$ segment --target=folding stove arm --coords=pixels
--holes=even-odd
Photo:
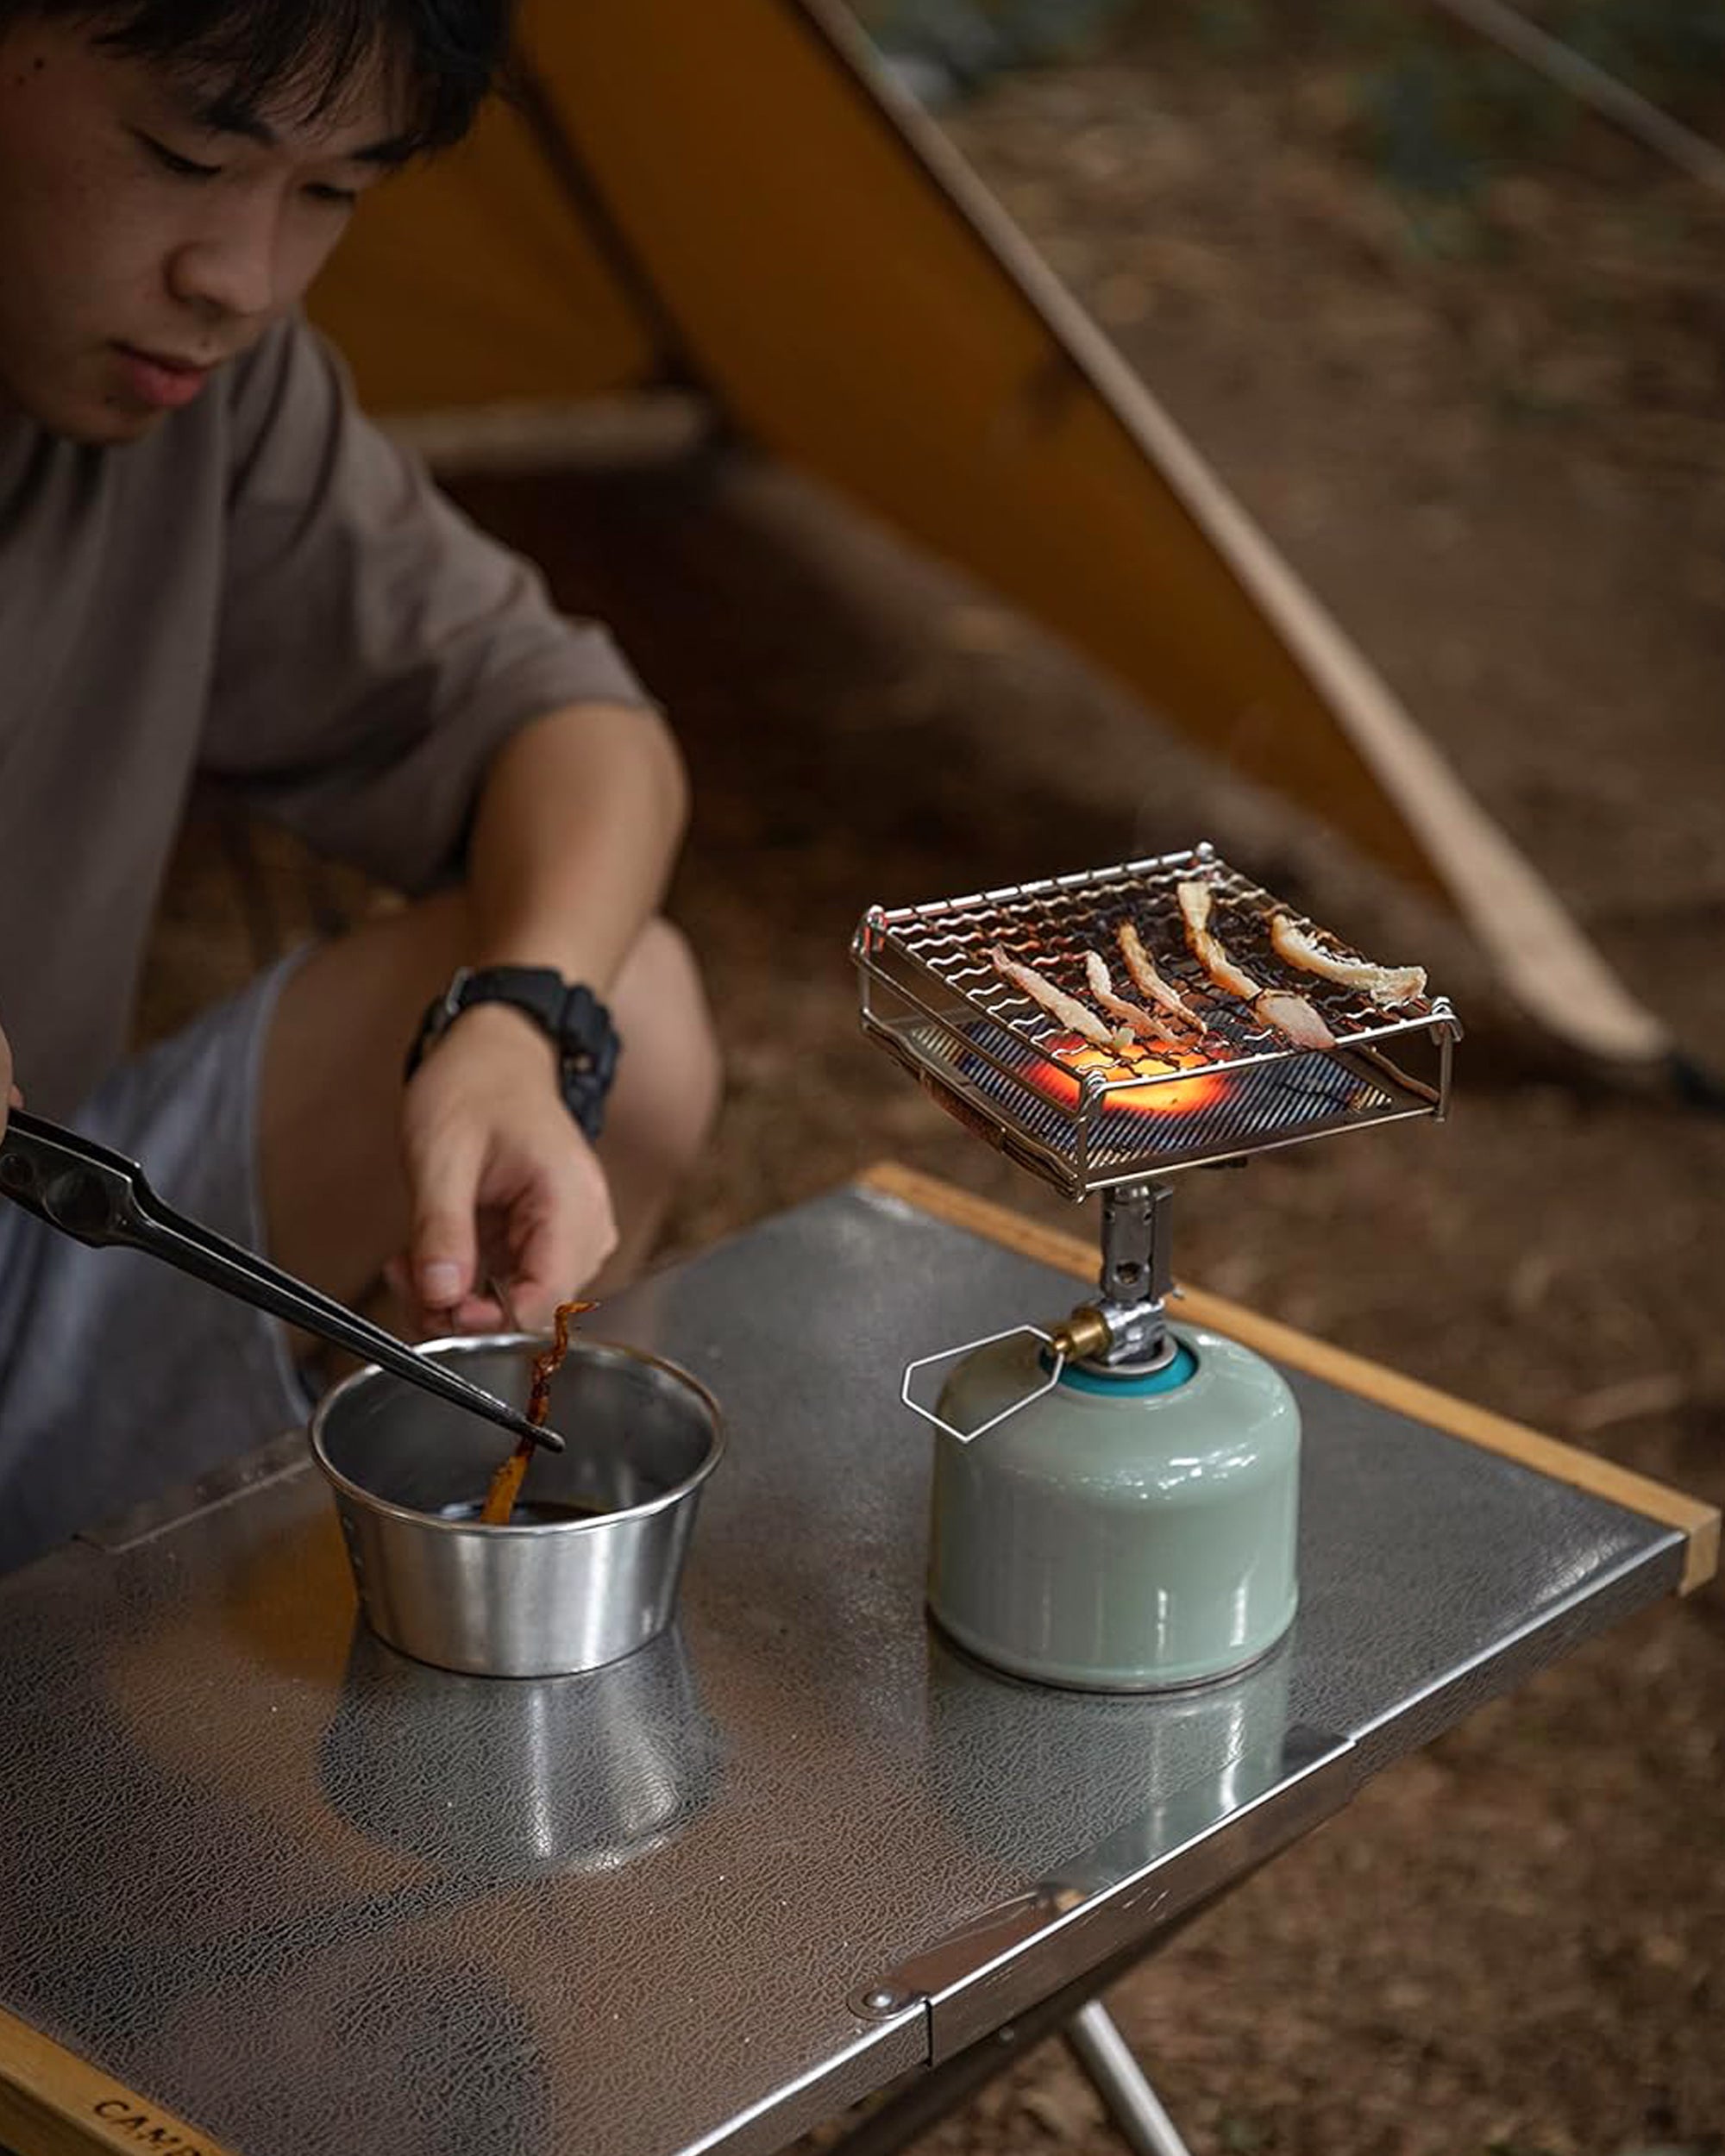
[[[1106,1188],[1102,1194],[1101,1262],[1097,1297],[1078,1307],[1051,1330],[1026,1323],[911,1362],[903,1373],[900,1398],[914,1413],[961,1442],[970,1442],[1051,1390],[1069,1362],[1123,1375],[1147,1376],[1171,1361],[1176,1348],[1166,1324],[1165,1302],[1174,1294],[1169,1248],[1169,1208],[1173,1194],[1170,1184],[1144,1181]],[[974,1429],[961,1431],[914,1395],[917,1376],[1021,1332],[1043,1340],[1049,1349],[1044,1380]]]
[[[1145,1373],[1167,1363],[1174,1351],[1166,1329],[1165,1302],[1174,1293],[1170,1252],[1169,1211],[1174,1192],[1167,1182],[1135,1182],[1105,1189],[1102,1194],[1101,1293],[1092,1303],[1078,1306],[1054,1332],[1054,1344],[1069,1360]]]

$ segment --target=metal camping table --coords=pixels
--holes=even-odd
[[[1189,1314],[1246,1338],[1289,1374],[1306,1415],[1301,1613],[1285,1645],[1241,1679],[1160,1699],[1080,1695],[1018,1684],[964,1661],[928,1631],[920,1602],[925,1437],[896,1396],[906,1358],[1064,1306],[1091,1250],[890,1169],[767,1222],[615,1299],[608,1330],[683,1363],[727,1411],[731,1449],[704,1503],[674,1633],[604,1672],[544,1683],[455,1677],[397,1658],[359,1629],[332,1507],[298,1438],[254,1457],[230,1486],[75,1545],[1,1584],[0,2142],[28,2156],[90,2148],[247,2156],[531,2156],[773,2151],[871,2092],[950,2096],[1001,2033],[1061,2020],[1101,2079],[1126,2071],[1088,1997],[1189,1915],[1339,1807],[1382,1767],[1624,1614],[1708,1576],[1718,1523],[1709,1508],[1195,1294]]]

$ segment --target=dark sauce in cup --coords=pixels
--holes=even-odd
[[[608,1508],[576,1501],[555,1499],[516,1500],[506,1522],[492,1521],[485,1524],[522,1526],[559,1524],[610,1517]],[[438,1508],[436,1518],[454,1522],[479,1523],[482,1520],[485,1501],[480,1499],[455,1501]]]

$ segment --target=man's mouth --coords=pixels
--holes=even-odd
[[[160,410],[175,409],[190,403],[200,392],[216,364],[157,353],[116,342],[115,348],[129,391],[139,403]]]

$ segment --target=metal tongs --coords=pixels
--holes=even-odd
[[[514,1435],[556,1452],[565,1449],[561,1435],[529,1421],[524,1415],[285,1271],[163,1204],[137,1164],[62,1125],[14,1108],[0,1137],[0,1194],[86,1246],[133,1248],[366,1359],[453,1404],[467,1408]]]

